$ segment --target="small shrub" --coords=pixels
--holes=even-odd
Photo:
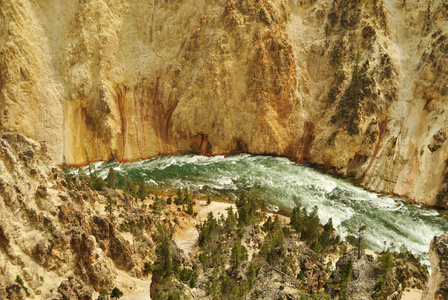
[[[29,296],[29,293],[27,288],[24,284],[23,280],[22,279],[18,274],[16,277],[16,283],[18,283],[25,291],[27,296]]]
[[[187,212],[189,215],[193,215],[194,213],[193,208],[193,204],[191,203],[189,203],[187,208]]]
[[[115,286],[111,293],[111,297],[113,298],[117,298],[117,299],[123,296],[123,293],[116,287]]]
[[[152,266],[151,262],[146,262],[144,265],[144,271],[147,275],[148,274],[152,272]]]
[[[256,289],[253,293],[253,294],[256,298],[260,297],[263,293],[264,292],[258,289]]]

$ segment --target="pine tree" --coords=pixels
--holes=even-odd
[[[158,280],[172,276],[173,270],[172,251],[170,246],[172,239],[172,233],[163,225],[159,224],[157,227],[157,231],[155,236],[156,244],[156,259],[153,266],[153,273],[156,279]]]
[[[116,286],[112,291],[110,296],[113,298],[117,298],[117,299],[123,296],[123,294]]]
[[[277,263],[283,256],[284,249],[283,248],[285,239],[283,229],[279,218],[276,214],[272,231],[268,233],[266,237],[263,245],[260,251],[260,256],[265,258],[268,263],[273,264]]]
[[[247,260],[248,256],[247,249],[241,243],[241,239],[240,241],[239,239],[235,241],[234,246],[231,251],[231,253],[230,262],[233,268],[237,268],[243,261]]]
[[[105,180],[108,185],[108,187],[112,189],[116,189],[118,187],[119,179],[119,178],[115,170],[111,167],[110,166],[108,174]]]
[[[183,203],[183,194],[181,189],[179,188],[177,192],[177,197],[174,202],[177,206],[184,204]]]
[[[296,207],[293,208],[293,210],[292,215],[290,220],[290,224],[298,233],[302,231],[303,227],[303,218],[301,210],[301,204],[299,203],[297,203]]]
[[[347,237],[347,241],[356,247],[357,247],[358,257],[358,259],[360,259],[362,255],[361,251],[364,247],[364,236],[365,230],[368,228],[364,225],[360,225],[356,227],[352,227],[348,228],[348,232],[350,233]]]
[[[350,260],[347,265],[344,269],[341,275],[340,284],[339,296],[343,299],[347,299],[348,287],[349,282],[352,280],[353,270],[353,264],[352,260]]]
[[[187,214],[192,215],[194,214],[193,205],[191,201],[188,205],[187,210]]]
[[[236,217],[233,211],[233,209],[231,206],[227,208],[227,217],[225,221],[224,228],[225,232],[228,234],[230,234],[234,232],[236,227],[237,221]]]
[[[105,208],[106,212],[110,213],[108,214],[111,215],[112,215],[114,210],[115,210],[116,201],[109,195],[107,197],[107,202]]]
[[[302,237],[307,240],[311,243],[317,240],[319,234],[320,226],[320,221],[318,215],[318,210],[317,206],[315,206],[310,214],[310,215],[305,218],[304,227],[302,231]]]

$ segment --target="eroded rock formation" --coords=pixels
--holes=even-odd
[[[117,280],[117,274],[121,269],[135,277],[142,277],[143,257],[147,257],[152,245],[144,242],[145,248],[134,250],[123,236],[129,238],[128,234],[116,228],[123,218],[143,218],[146,214],[140,214],[136,204],[125,200],[121,192],[113,193],[116,200],[125,202],[117,205],[116,209],[124,204],[123,211],[128,211],[127,216],[112,213],[107,215],[104,211],[106,200],[105,196],[93,191],[77,179],[69,190],[63,173],[58,167],[50,165],[44,144],[35,142],[19,134],[4,134],[0,140],[0,299],[4,293],[10,299],[38,298],[43,299],[92,299],[93,288],[98,290]],[[148,231],[153,231],[148,217],[142,221]],[[135,283],[127,277],[123,277],[126,286],[132,287]],[[57,298],[56,291],[61,294],[63,298]]]
[[[422,298],[424,300],[429,300],[433,299],[440,300],[448,299],[448,232],[446,232],[439,237],[435,237],[431,244],[429,254],[431,266],[432,273],[428,283],[427,289],[426,289]]]
[[[380,192],[395,193],[427,204],[448,207],[446,175],[447,171],[446,120],[448,48],[448,3],[444,0],[374,0],[303,1],[293,0],[221,0],[217,1],[187,0],[173,2],[128,0],[44,1],[12,0],[0,2],[0,129],[24,134],[36,140],[45,140],[54,162],[82,163],[87,160],[130,160],[187,151],[209,154],[244,152],[283,155],[295,160],[318,164],[344,175],[354,176],[366,187]]]

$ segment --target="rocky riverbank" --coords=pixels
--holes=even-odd
[[[245,296],[258,299],[302,299],[307,297],[372,298],[393,297],[398,300],[408,288],[423,288],[427,280],[427,271],[409,253],[399,254],[391,250],[380,254],[365,253],[340,241],[334,234],[331,224],[321,227],[312,212],[294,213],[292,218],[267,214],[249,199],[232,204],[194,200],[188,193],[156,195],[145,189],[144,183],[122,180],[110,174],[105,181],[91,174],[79,174],[75,176],[51,165],[44,144],[35,142],[17,134],[4,134],[1,139],[0,182],[0,298],[15,299],[103,299],[108,293],[118,297],[120,291],[129,299],[147,297],[149,292],[154,300],[169,295],[208,299],[215,297],[232,298]],[[170,268],[161,268],[165,262]],[[162,260],[167,252],[170,256]]]

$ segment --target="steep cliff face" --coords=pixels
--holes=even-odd
[[[427,286],[422,298],[424,300],[429,300],[434,299],[441,300],[448,299],[448,263],[447,259],[448,255],[448,232],[445,232],[444,234],[438,237],[435,237],[431,244],[429,253],[431,265],[432,273]]]
[[[181,1],[174,4],[163,1],[73,1],[68,6],[61,1],[45,1],[37,3],[26,1],[2,2],[3,21],[2,48],[2,101],[3,107],[2,129],[22,132],[30,136],[48,141],[50,150],[56,161],[66,160],[72,164],[86,161],[86,151],[92,159],[116,159],[127,160],[167,153],[202,149],[202,153],[227,153],[235,150],[252,152],[285,154],[292,125],[300,123],[297,113],[296,70],[292,49],[285,35],[288,18],[287,3],[280,1],[274,2],[243,1],[237,2]]]
[[[447,76],[446,61],[447,1],[345,1],[315,2],[309,6],[299,6],[288,27],[299,70],[299,92],[304,97],[306,120],[313,123],[313,133],[306,132],[311,138],[310,148],[307,160],[336,169],[340,173],[355,177],[367,188],[377,191],[402,195],[424,203],[447,207],[442,192],[436,197],[443,185],[442,181],[447,155],[446,142],[446,90]],[[308,85],[300,84],[307,81]]]
[[[57,162],[82,163],[87,158],[97,160],[128,160],[186,151],[214,154],[241,152],[283,155],[295,160],[319,164],[345,175],[354,176],[365,186],[376,191],[397,193],[423,203],[447,207],[444,176],[448,154],[446,143],[446,119],[448,48],[448,2],[444,1],[391,0],[375,1],[360,0],[316,1],[279,0],[181,1],[177,2],[125,0],[44,1],[12,0],[0,2],[0,128],[4,131],[19,132],[38,140],[46,140],[51,157]]]

